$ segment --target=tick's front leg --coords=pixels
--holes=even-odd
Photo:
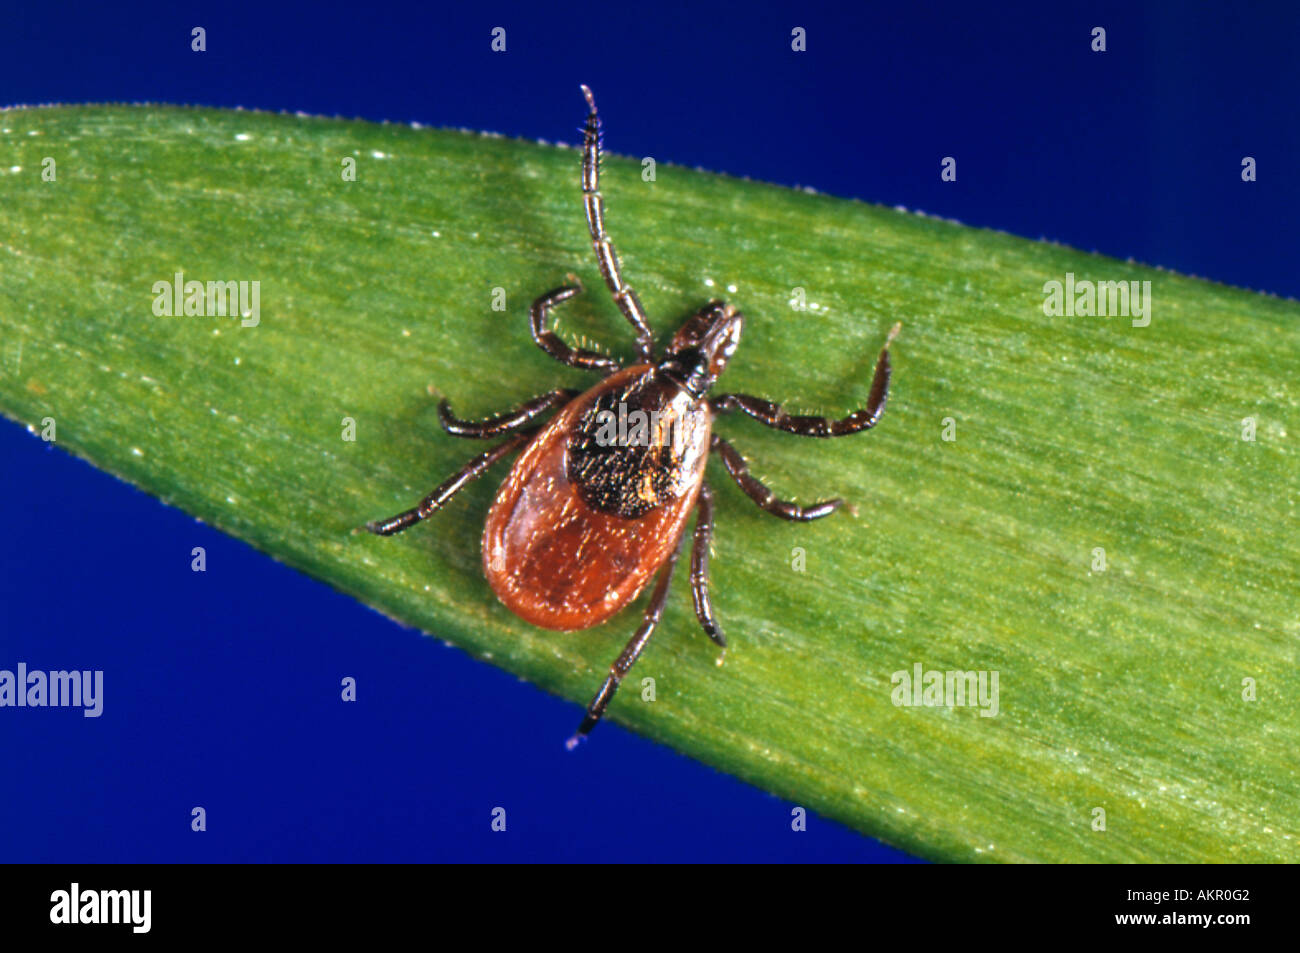
[[[586,215],[593,247],[602,276],[620,310],[636,334],[641,361],[652,361],[653,349],[653,338],[642,306],[634,290],[623,279],[618,255],[606,230],[604,218],[604,201],[599,186],[600,154],[600,122],[591,90],[584,84],[581,88],[590,109],[584,129],[584,144],[581,182]]]
[[[551,308],[580,293],[584,289],[574,276],[570,276],[574,284],[559,287],[537,298],[530,307],[530,328],[534,340],[540,348],[561,363],[584,370],[595,370],[607,375],[620,369],[619,361],[591,350],[571,348],[548,327]]]

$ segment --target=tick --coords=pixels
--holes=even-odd
[[[815,416],[792,416],[768,400],[737,393],[708,395],[739,345],[744,316],[730,304],[712,300],[684,322],[660,358],[639,297],[622,277],[619,259],[605,226],[603,198],[599,189],[600,123],[591,90],[582,88],[589,110],[584,129],[581,183],[587,221],[599,269],[614,301],[636,334],[639,362],[626,368],[610,356],[569,346],[549,328],[550,310],[584,290],[576,278],[538,298],[530,308],[531,336],[541,349],[563,364],[601,374],[602,380],[586,392],[558,389],[532,399],[512,411],[476,423],[455,417],[445,398],[438,407],[441,425],[454,436],[476,439],[510,436],[472,460],[410,510],[366,525],[373,534],[395,535],[432,515],[489,467],[516,450],[523,450],[492,503],[482,538],[484,574],[502,604],[527,622],[547,629],[570,631],[592,628],[620,612],[658,575],[640,626],[614,662],[568,746],[572,748],[597,725],[619,685],[644,650],[662,614],[690,515],[695,512],[690,577],[695,612],[706,635],[725,651],[726,643],[709,595],[708,566],[714,519],[714,495],[705,479],[705,462],[715,453],[739,488],[766,512],[786,520],[806,522],[825,517],[844,504],[837,498],[804,506],[779,499],[750,472],[742,455],[711,427],[716,416],[739,411],[774,429],[801,436],[837,438],[876,426],[885,409],[890,378],[889,345],[901,326],[895,324],[879,354],[867,406],[837,421]],[[551,410],[559,410],[545,425],[534,423]]]

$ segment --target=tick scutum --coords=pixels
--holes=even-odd
[[[594,509],[633,520],[685,493],[696,475],[695,457],[707,452],[710,412],[707,405],[687,392],[680,383],[656,367],[629,379],[625,384],[598,393],[578,419],[566,447],[566,474],[586,504]]]

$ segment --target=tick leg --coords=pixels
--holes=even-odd
[[[711,448],[719,453],[728,472],[744,492],[768,513],[792,521],[807,522],[826,516],[841,506],[844,500],[837,498],[802,507],[794,503],[776,499],[772,491],[750,473],[748,466],[741,455],[730,443],[715,433],[711,439]]]
[[[547,353],[563,364],[586,370],[595,370],[608,374],[619,369],[620,365],[615,359],[591,350],[571,348],[548,327],[550,310],[560,303],[578,294],[583,290],[580,283],[555,288],[535,300],[530,309],[530,326],[534,341]]]
[[[706,483],[701,486],[697,506],[697,515],[691,560],[690,579],[694,606],[697,617],[706,635],[722,648],[726,648],[726,639],[715,617],[708,589],[709,550],[713,528],[714,507],[712,491]]]
[[[675,565],[685,537],[683,532],[660,572],[659,577],[645,611],[642,623],[622,652],[611,666],[609,674],[599,690],[588,705],[586,714],[575,735],[566,742],[566,747],[571,750],[592,730],[599,721],[623,679],[644,650],[660,618],[666,602]]]
[[[617,253],[605,228],[603,196],[599,190],[600,123],[592,91],[584,84],[581,88],[589,107],[589,112],[584,129],[584,147],[582,169],[582,188],[586,215],[593,246],[602,276],[619,308],[636,333],[639,353],[644,362],[651,362],[653,354],[653,338],[642,306],[634,290],[624,282]]]
[[[453,414],[446,398],[441,401],[438,408],[440,423],[447,432],[455,436],[469,438],[488,438],[512,432],[533,420],[550,409],[564,405],[580,394],[577,390],[558,389],[534,398],[512,411],[477,422],[460,419]]]
[[[505,442],[473,458],[458,472],[435,489],[416,507],[387,519],[368,522],[365,528],[370,532],[378,535],[389,536],[402,531],[425,519],[438,510],[470,482],[484,473],[492,464],[529,441],[541,428],[534,428],[515,435]]]
[[[831,420],[817,416],[790,416],[777,405],[767,400],[743,394],[723,394],[711,399],[709,403],[714,412],[721,414],[739,410],[772,428],[798,435],[820,437],[843,436],[872,428],[880,419],[886,407],[890,377],[889,346],[902,327],[899,322],[891,330],[879,356],[868,401],[867,406],[839,420]]]

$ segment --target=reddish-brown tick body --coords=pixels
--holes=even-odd
[[[499,491],[487,519],[483,539],[483,566],[490,585],[506,607],[533,625],[556,630],[584,629],[604,622],[634,599],[674,549],[698,497],[709,449],[711,414],[706,403],[648,364],[619,371],[569,403],[528,445]],[[647,446],[601,446],[595,438],[602,420],[596,418],[602,409],[616,415],[619,403],[632,412],[659,413],[660,434],[648,434]],[[675,443],[668,436],[676,426],[679,437]],[[601,492],[591,491],[597,481]]]

